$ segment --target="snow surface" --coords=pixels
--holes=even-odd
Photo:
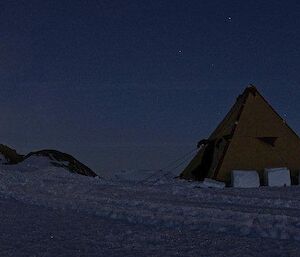
[[[231,182],[233,187],[240,188],[255,188],[260,186],[260,182],[258,173],[256,172],[258,171],[242,170],[233,170],[231,173]]]
[[[265,169],[264,173],[265,181],[266,185],[269,186],[281,187],[284,186],[291,186],[291,181],[289,168],[282,168],[275,168]]]
[[[109,180],[114,181],[125,182],[146,183],[160,183],[168,181],[168,182],[173,180],[172,179],[176,176],[174,174],[169,172],[165,172],[161,170],[122,170],[118,172],[114,172],[114,173],[107,176],[105,177]]]
[[[149,173],[145,178],[138,181],[105,180],[72,174],[63,169],[44,164],[42,170],[33,168],[35,165],[31,163],[31,167],[24,165],[0,166],[0,256],[130,256],[299,256],[300,248],[300,186],[278,188],[270,188],[264,187],[249,189],[225,188],[201,188],[201,183],[190,182],[168,178],[168,174],[161,173],[149,178]]]

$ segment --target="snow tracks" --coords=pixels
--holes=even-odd
[[[219,232],[244,236],[280,239],[300,240],[300,187],[279,188],[241,189],[228,188],[224,189],[208,189],[198,188],[196,183],[191,183],[180,181],[156,185],[128,183],[116,183],[64,173],[54,172],[50,170],[39,174],[30,172],[24,173],[12,170],[8,171],[0,171],[0,189],[1,195],[14,198],[24,202],[54,209],[69,210],[90,214],[103,218],[125,221],[129,223],[180,229],[181,228],[197,231]]]

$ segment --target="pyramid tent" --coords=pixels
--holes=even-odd
[[[230,182],[230,175],[232,170],[258,170],[261,179],[263,175],[264,168],[286,167],[291,170],[292,178],[297,177],[300,170],[300,139],[297,134],[293,131],[257,90],[254,86],[250,86],[237,98],[236,102],[222,121],[208,139],[202,140],[198,143],[199,150],[196,155],[180,175],[180,178],[198,180],[202,180],[205,178],[212,178],[221,181]]]

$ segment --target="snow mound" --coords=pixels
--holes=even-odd
[[[89,168],[88,167],[77,160],[72,156],[71,155],[54,150],[40,150],[42,151],[32,152],[30,153],[24,157],[24,161],[25,165],[37,168],[41,168],[45,166],[52,166],[64,168],[72,173],[74,173],[87,176],[95,177],[98,175],[95,173]]]
[[[72,156],[68,154],[55,150],[42,150],[30,153],[25,156],[17,153],[17,151],[5,145],[0,144],[0,166],[15,166],[20,170],[24,171],[28,171],[48,169],[55,170],[53,167],[62,168],[69,171],[69,172],[92,177],[97,177],[97,174],[93,172],[90,168],[85,165],[77,160]],[[1,170],[6,169],[11,169],[6,167],[0,167]],[[16,167],[13,167],[12,170],[16,168]]]

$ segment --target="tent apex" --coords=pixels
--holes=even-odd
[[[259,94],[259,92],[256,86],[252,84],[249,84],[245,89],[243,95],[249,96],[247,95],[250,93],[253,95]]]
[[[258,91],[257,87],[253,84],[249,84],[246,89],[247,90],[254,91]]]

